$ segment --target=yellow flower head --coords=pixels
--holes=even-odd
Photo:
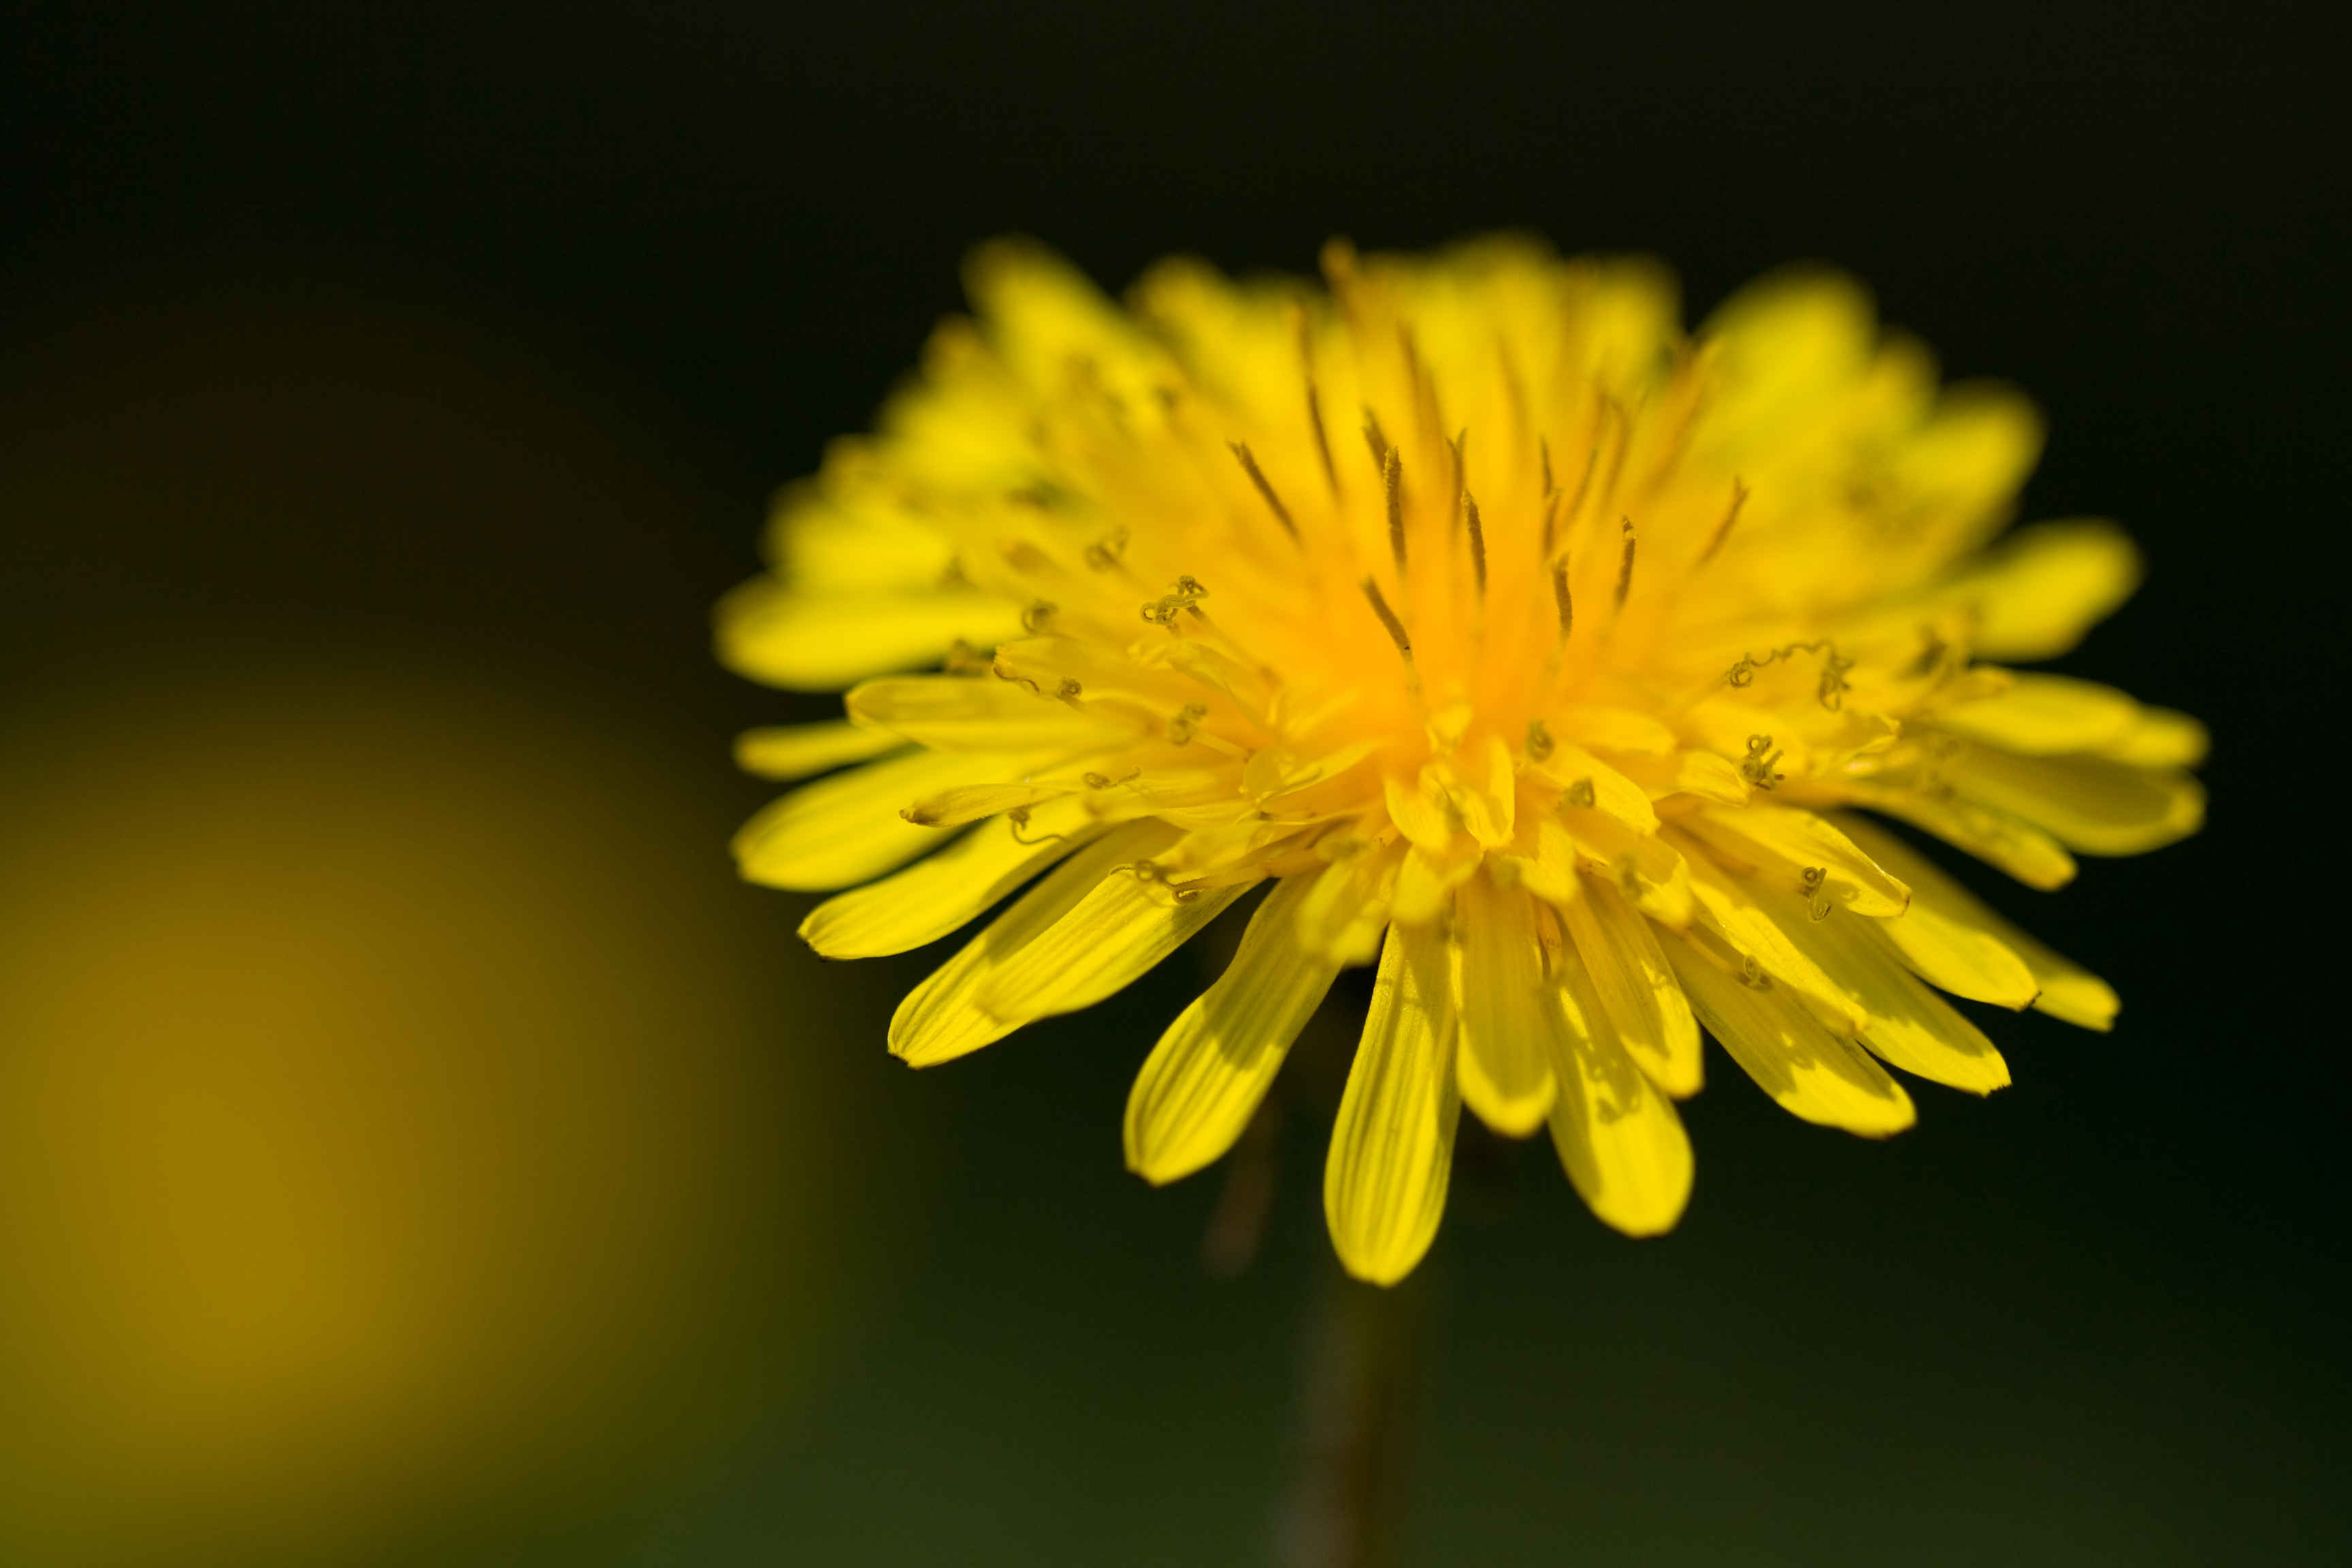
[[[899,1006],[889,1046],[915,1066],[940,1062],[1122,989],[1251,889],[1268,883],[1230,968],[1163,1035],[1135,1084],[1125,1127],[1129,1163],[1155,1183],[1197,1171],[1231,1147],[1342,966],[1378,962],[1378,979],[1329,1152],[1325,1205],[1345,1266],[1382,1283],[1409,1272],[1437,1230],[1460,1106],[1514,1137],[1548,1126],[1570,1179],[1600,1218],[1637,1236],[1671,1228],[1687,1200],[1693,1162],[1673,1101],[1701,1087],[1698,1024],[1794,1115],[1874,1137],[1909,1125],[1912,1101],[1882,1064],[1981,1094],[2009,1081],[1993,1045],[1931,988],[2105,1028],[2114,993],[1989,911],[1864,810],[1903,819],[2043,889],[2073,876],[2071,853],[2137,853],[2199,826],[2200,727],[2102,686],[1976,662],[2059,655],[2135,586],[2137,556],[2111,524],[2042,523],[1988,550],[2040,445],[2030,405],[1997,386],[1943,388],[1920,346],[1881,332],[1856,286],[1831,274],[1788,275],[1753,287],[1687,336],[1667,278],[1642,262],[1562,260],[1528,240],[1498,237],[1427,258],[1325,254],[1326,291],[1166,262],[1116,306],[1055,258],[1017,242],[984,248],[970,269],[977,321],[944,324],[874,437],[845,441],[777,509],[770,574],[721,606],[722,654],[740,671],[789,688],[849,689],[846,721],[747,735],[745,764],[779,779],[856,764],[784,797],[746,826],[735,846],[747,877],[790,889],[855,888],[815,909],[803,934],[834,958],[909,951],[1028,889]]]

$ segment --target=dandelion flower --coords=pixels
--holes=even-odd
[[[2197,828],[2201,727],[2101,685],[2002,667],[2063,654],[2134,588],[2137,554],[2110,523],[2068,521],[2000,532],[2041,440],[2030,405],[1998,385],[1944,386],[1921,346],[1880,330],[1855,284],[1818,271],[1757,284],[1687,335],[1668,279],[1641,261],[1561,260],[1530,241],[1499,237],[1422,258],[1326,251],[1324,289],[1165,262],[1116,305],[1054,256],[1018,242],[983,248],[969,270],[976,319],[947,321],[871,437],[843,441],[776,509],[768,574],[721,605],[721,653],[738,671],[793,689],[847,689],[845,721],[748,734],[744,764],[803,784],[746,826],[735,850],[753,881],[840,893],[808,915],[805,940],[838,959],[914,950],[1020,895],[898,1006],[889,1048],[927,1067],[1112,995],[1264,883],[1232,965],[1171,1025],[1143,1065],[1126,1115],[1128,1163],[1156,1184],[1195,1172],[1230,1149],[1341,969],[1377,963],[1377,979],[1328,1156],[1326,1214],[1343,1265],[1379,1283],[1410,1272],[1439,1226],[1460,1110],[1515,1138],[1548,1129],[1570,1179],[1601,1220],[1633,1236],[1670,1229],[1686,1204],[1694,1164],[1674,1102],[1701,1088],[1700,1026],[1794,1116],[1875,1138],[1914,1121],[1900,1071],[1982,1095],[2009,1081],[1998,1050],[1939,991],[2105,1029],[2118,1005],[2105,984],[2006,924],[1871,814],[1903,821],[2044,889],[2074,875],[2074,854],[2136,854]]]

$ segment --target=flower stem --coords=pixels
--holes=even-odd
[[[1419,1393],[1418,1352],[1424,1335],[1427,1302],[1415,1279],[1386,1289],[1348,1279],[1334,1264],[1312,1303],[1293,1477],[1280,1510],[1277,1560],[1282,1568],[1388,1568],[1395,1562],[1395,1537],[1413,1405]]]

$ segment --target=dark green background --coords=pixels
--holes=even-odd
[[[1919,1128],[1883,1147],[1796,1124],[1712,1055],[1709,1089],[1687,1109],[1701,1174],[1680,1231],[1635,1246],[1588,1218],[1541,1147],[1504,1158],[1457,1200],[1429,1272],[1436,1331],[1407,1510],[1412,1563],[2321,1563],[2352,1560],[2342,931],[2347,366],[2346,26],[2333,8],[2154,5],[1474,7],[97,5],[11,5],[0,22],[0,391],[18,514],[0,519],[0,681],[14,702],[131,635],[278,650],[425,647],[509,677],[593,680],[616,713],[659,716],[708,806],[709,858],[765,791],[725,771],[730,733],[820,707],[738,683],[708,662],[708,604],[750,571],[766,494],[868,416],[957,293],[961,253],[995,232],[1033,232],[1115,286],[1167,251],[1300,272],[1334,232],[1380,248],[1521,225],[1567,247],[1652,251],[1679,269],[1694,318],[1756,272],[1808,258],[1848,267],[1958,374],[2003,374],[2040,400],[2053,434],[2025,511],[2120,517],[2153,561],[2143,593],[2062,666],[2210,721],[2212,826],[2182,847],[2086,869],[2062,897],[2000,889],[2002,906],[2119,984],[2126,1008],[2112,1037],[2001,1018],[2017,1086],[1987,1103],[1923,1087]],[[1322,1112],[1293,1118],[1269,1256],[1240,1282],[1210,1283],[1192,1261],[1215,1177],[1155,1194],[1118,1169],[1125,1084],[1196,973],[1184,959],[1122,1002],[919,1078],[883,1061],[881,1021],[921,958],[826,974],[859,997],[860,1027],[776,1041],[862,1063],[914,1215],[815,1384],[731,1441],[474,1546],[460,1533],[414,1549],[415,1562],[1079,1565],[1251,1563],[1265,1555],[1317,1268]],[[742,893],[784,976],[800,899]]]

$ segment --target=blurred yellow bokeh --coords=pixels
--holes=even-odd
[[[743,921],[709,811],[671,780],[670,738],[637,738],[462,668],[391,657],[344,670],[295,657],[63,682],[13,722],[0,786],[0,1562],[328,1561],[535,1515],[593,1514],[604,1495],[771,1399],[828,1313],[861,1214],[835,1173],[856,1129],[841,1094],[821,995],[792,996],[789,955],[746,950],[776,933]]]

